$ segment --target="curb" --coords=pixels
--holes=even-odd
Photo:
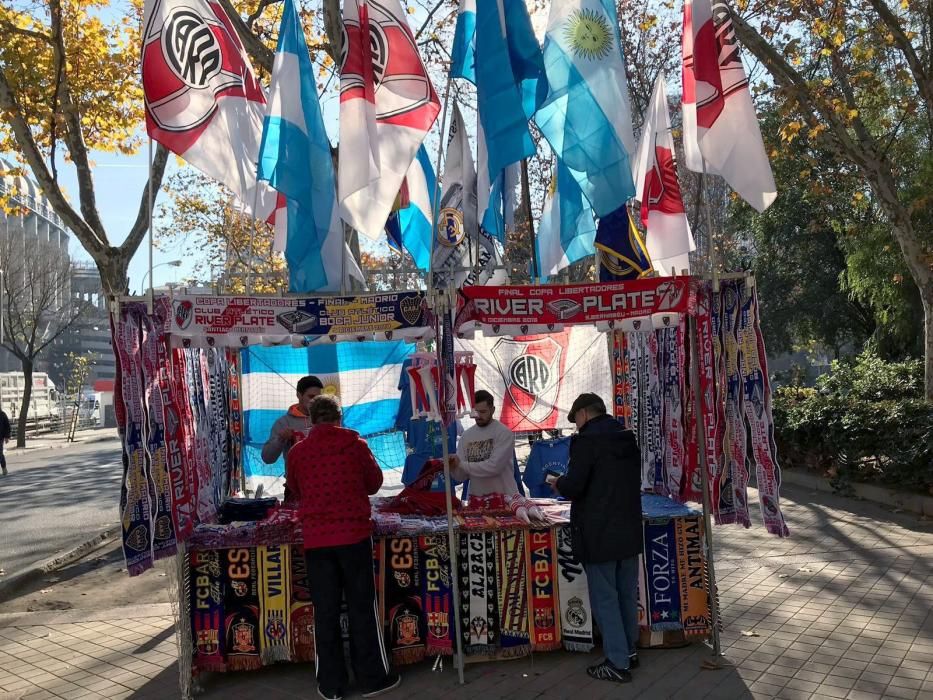
[[[117,524],[102,531],[91,538],[79,544],[68,551],[46,560],[41,560],[10,576],[0,579],[0,603],[8,601],[20,589],[33,580],[71,564],[81,559],[91,552],[112,541],[121,530],[121,526]]]
[[[856,498],[926,517],[933,517],[933,497],[891,489],[873,484],[854,482],[850,484]],[[793,469],[781,470],[781,482],[811,489],[820,492],[838,495],[834,490],[828,479],[812,474]]]
[[[86,439],[77,439],[71,443],[63,439],[59,440],[54,443],[42,443],[32,446],[27,445],[25,448],[11,448],[6,451],[7,456],[20,456],[43,451],[62,449],[78,445],[89,444],[115,439],[119,440],[119,433],[112,435],[101,435],[90,437]]]

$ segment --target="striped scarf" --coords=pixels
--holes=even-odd
[[[527,565],[525,541],[526,531],[522,529],[506,529],[496,533],[497,539],[496,546],[498,587],[499,597],[498,601],[501,619],[500,632],[501,656],[509,659],[529,654],[531,650],[527,588]]]
[[[194,647],[193,666],[200,671],[225,671],[223,626],[224,614],[223,603],[224,585],[222,576],[223,572],[219,550],[191,550],[189,557],[190,605]]]
[[[258,548],[259,562],[259,588],[261,595],[261,656],[263,664],[268,664],[290,660],[289,642],[288,638],[290,609],[289,605],[290,583],[290,549],[288,545],[267,545]]]
[[[419,545],[420,575],[427,635],[426,655],[453,655],[454,634],[452,613],[453,607],[450,554],[446,534],[419,536]]]
[[[228,670],[257,670],[262,664],[260,657],[261,632],[259,608],[260,604],[258,587],[259,579],[256,548],[234,548],[223,550],[221,561],[226,573],[224,580],[224,644]]]
[[[469,532],[460,534],[458,555],[461,597],[460,610],[464,652],[473,655],[495,655],[499,646],[500,622],[496,580],[496,563],[495,542],[496,532]]]
[[[557,556],[554,529],[530,530],[527,538],[529,583],[533,625],[532,630],[532,647],[534,651],[551,651],[560,648],[561,640],[561,632],[557,607]]]
[[[571,651],[589,652],[594,648],[593,631],[593,615],[588,591],[586,574],[583,565],[573,553],[570,526],[566,524],[557,528],[557,551],[559,578],[558,586],[561,616],[563,647]]]

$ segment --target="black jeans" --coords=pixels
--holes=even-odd
[[[4,473],[7,471],[7,467],[6,460],[4,453],[4,440],[0,439],[0,467]]]
[[[385,682],[389,667],[383,637],[383,625],[379,616],[374,580],[373,545],[371,537],[355,544],[306,550],[308,578],[314,610],[316,673],[319,686],[325,694],[343,694],[348,684],[340,624],[341,599],[345,597],[348,609],[351,665],[362,693],[378,688]]]

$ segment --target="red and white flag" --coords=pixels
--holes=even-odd
[[[342,217],[354,228],[375,240],[382,238],[385,224],[410,166],[427,132],[433,124],[440,110],[440,103],[419,55],[417,45],[398,0],[344,0],[345,38],[341,65],[340,126],[338,189]]]
[[[209,0],[145,0],[142,71],[147,130],[150,137],[232,191],[247,212],[260,220],[272,222],[275,216],[276,192],[256,177],[266,100],[233,25],[219,3]]]
[[[661,73],[657,79],[646,116],[639,148],[636,155],[634,179],[636,188],[635,198],[641,202],[641,219],[647,230],[646,245],[651,262],[660,273],[667,275],[689,269],[689,252],[696,249],[685,211],[677,173],[664,77]]]
[[[706,162],[706,172],[721,175],[740,196],[758,211],[763,211],[776,199],[776,187],[761,135],[728,5],[719,0],[713,9],[710,0],[685,0],[682,42],[683,74],[683,115],[685,162],[690,171],[702,172],[704,158]]]

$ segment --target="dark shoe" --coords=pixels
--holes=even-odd
[[[608,659],[598,664],[587,668],[587,673],[591,678],[619,683],[627,683],[632,681],[632,674],[627,670],[616,668]]]
[[[639,667],[640,663],[639,658],[637,654],[631,654],[629,657],[629,670],[635,669]]]
[[[383,682],[377,687],[367,692],[362,693],[362,698],[370,698],[379,696],[392,690],[400,686],[401,682],[401,676],[397,673],[389,673]]]
[[[319,696],[324,700],[342,700],[342,693],[338,692],[333,693],[329,693],[322,690],[319,685],[317,691]]]

